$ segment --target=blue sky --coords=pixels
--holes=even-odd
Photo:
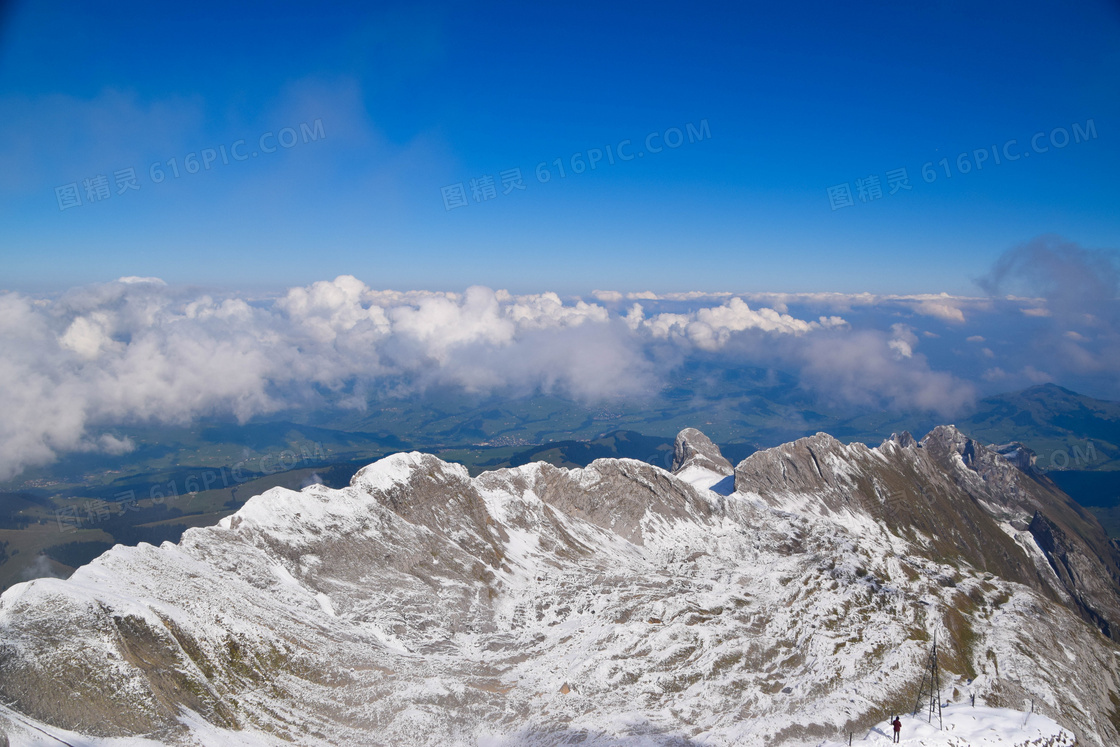
[[[16,2],[6,7],[0,52],[0,288],[43,292],[130,275],[237,288],[286,287],[351,273],[373,288],[461,290],[472,283],[524,292],[586,293],[593,289],[979,293],[973,282],[1011,247],[1047,233],[1090,247],[1120,246],[1120,11],[1114,3],[920,3],[728,5],[698,9],[677,5],[478,4],[195,4]],[[704,137],[645,153],[646,135],[656,147],[691,126]],[[488,175],[496,181],[494,198],[473,200],[470,183]],[[860,202],[857,179],[879,178],[883,197]],[[520,168],[525,189],[503,194],[500,173]],[[827,188],[848,184],[854,204],[833,209]],[[448,210],[442,189],[462,183],[468,204]],[[609,163],[604,150],[628,139],[633,160]],[[889,194],[887,173],[906,168],[910,188]],[[111,196],[91,201],[85,182],[105,176]],[[117,173],[132,168],[136,187],[118,194]],[[575,173],[593,148],[605,153],[595,169]],[[75,185],[80,202],[60,210],[67,185]],[[288,149],[274,144],[283,128],[293,128]],[[238,140],[244,162],[228,155]]]
[[[416,397],[434,387],[509,395],[549,391],[584,402],[647,397],[689,359],[782,370],[820,401],[871,411],[935,413],[943,421],[969,411],[981,396],[1052,381],[1098,397],[1120,399],[1120,10],[1115,3],[1025,3],[727,4],[720,7],[478,4],[344,5],[14,2],[0,12],[0,479],[72,451],[127,451],[129,423],[181,423],[216,415],[245,419],[303,406],[362,407],[388,389]]]

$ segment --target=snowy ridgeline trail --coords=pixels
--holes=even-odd
[[[1075,744],[1074,736],[1051,719],[1038,713],[1023,712],[1004,708],[972,707],[966,704],[951,704],[942,709],[943,728],[939,729],[936,714],[931,725],[920,712],[918,716],[902,715],[899,744],[914,747],[971,747],[998,746],[1015,747],[1055,747]],[[856,734],[852,745],[876,745],[893,743],[893,731],[889,721],[884,721],[865,734]],[[845,747],[846,741],[824,741],[819,747]]]
[[[932,726],[921,716],[901,715],[900,745],[913,747],[1055,747],[1076,745],[1074,736],[1051,719],[1039,714],[1000,708],[954,704],[943,709],[943,729],[937,729],[936,715]],[[157,747],[165,743],[143,738],[97,739],[51,727],[20,717],[17,721],[9,722],[10,747],[55,747],[66,744],[76,747]],[[193,713],[183,718],[200,745],[230,747],[266,747],[276,744],[275,738],[249,731],[233,732],[214,727]],[[666,744],[662,736],[616,738],[603,735],[588,735],[580,743],[581,747],[661,747]],[[893,743],[893,733],[889,722],[885,721],[864,734],[855,736],[852,745],[883,745]],[[456,743],[481,747],[528,747],[547,744],[546,740],[536,741],[531,737],[512,742],[506,737],[481,737],[477,741]],[[683,747],[699,747],[723,742],[713,742],[700,738],[676,743]],[[818,747],[845,747],[845,741],[822,741]]]

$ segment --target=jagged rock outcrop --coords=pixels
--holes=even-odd
[[[682,433],[680,476],[632,459],[604,459],[571,471],[540,463],[470,477],[466,470],[425,454],[396,454],[358,471],[348,488],[271,489],[214,527],[188,530],[178,545],[115,547],[65,581],[49,578],[15,586],[0,596],[0,701],[42,726],[104,736],[144,735],[168,744],[221,743],[235,730],[263,743],[439,745],[488,739],[508,746],[637,737],[659,743],[770,745],[821,741],[911,707],[931,637],[937,634],[948,691],[968,676],[989,704],[1017,706],[1027,696],[1090,745],[1116,744],[1117,647],[1079,617],[1080,603],[1106,609],[1084,584],[1099,571],[1084,559],[1085,545],[1042,508],[1028,531],[1017,531],[1000,518],[1052,500],[1009,464],[944,429],[918,443],[906,433],[873,448],[843,444],[823,434],[752,455],[734,469],[735,492],[725,495],[683,478],[690,466],[718,464],[719,451],[699,432]]]
[[[675,475],[688,467],[698,467],[727,477],[734,473],[734,467],[722,454],[717,446],[704,434],[694,428],[686,428],[681,431],[676,438],[674,446],[674,456],[671,470]]]
[[[992,445],[988,448],[995,452],[1019,470],[1033,477],[1040,476],[1040,472],[1036,467],[1036,454],[1030,449],[1020,442],[1012,442],[1004,444]]]

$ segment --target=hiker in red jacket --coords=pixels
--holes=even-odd
[[[893,728],[894,732],[894,742],[897,743],[900,741],[900,733],[902,725],[900,719],[896,716],[892,723]]]

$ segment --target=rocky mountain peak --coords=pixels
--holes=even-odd
[[[847,460],[869,450],[862,444],[845,445],[827,433],[818,433],[780,446],[753,453],[735,467],[735,489],[741,492],[755,492],[765,496],[786,492],[813,493],[828,489],[840,489],[847,481]]]
[[[913,437],[909,431],[904,431],[900,433],[893,433],[886,441],[897,445],[902,448],[916,448],[918,444],[917,440]]]
[[[433,455],[420,452],[403,452],[388,456],[374,463],[361,468],[351,479],[351,486],[368,491],[386,490],[392,487],[407,484],[419,475],[435,477],[438,472],[445,481],[465,481],[469,479],[469,473],[462,465],[444,462]]]
[[[674,457],[671,471],[675,474],[690,466],[696,466],[726,476],[732,475],[734,471],[732,464],[724,457],[719,449],[705,434],[694,428],[685,428],[677,435],[674,447]]]
[[[861,521],[875,521],[904,536],[926,536],[938,552],[1032,587],[1056,599],[1072,600],[1082,617],[1110,637],[1120,630],[1120,556],[1094,517],[1063,494],[1046,476],[1031,468],[1028,450],[1012,450],[1012,461],[949,424],[934,428],[918,444],[907,434],[894,435],[875,450],[858,443],[845,446],[824,433],[753,454],[735,467],[735,487],[740,493],[756,494],[771,506],[825,516],[850,515]]]
[[[953,424],[936,426],[920,440],[922,448],[944,450],[951,450],[960,452],[971,439]]]

